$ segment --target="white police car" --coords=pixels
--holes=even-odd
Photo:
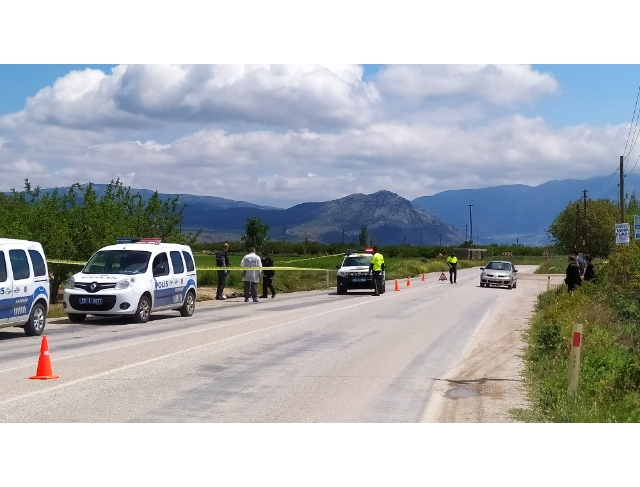
[[[147,322],[152,311],[163,310],[177,310],[185,317],[191,316],[195,310],[197,279],[194,258],[189,246],[172,243],[162,243],[160,239],[142,238],[138,239],[117,239],[117,244],[102,248],[91,257],[82,271],[70,278],[65,284],[63,308],[72,322],[82,322],[87,314],[96,315],[132,315],[133,320],[140,323]]]
[[[369,269],[373,253],[373,249],[366,249],[364,250],[348,250],[341,266],[337,266],[337,294],[346,294],[349,289],[363,289],[374,290],[373,274]],[[382,271],[382,285],[381,294],[385,292],[385,271]]]
[[[50,291],[48,271],[44,252],[40,243],[31,241],[0,238],[0,328],[16,326],[23,327],[27,336],[40,336],[45,329],[47,311],[49,307],[49,295]]]

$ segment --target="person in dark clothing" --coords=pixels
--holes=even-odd
[[[275,272],[272,270],[262,270],[263,278],[263,292],[261,298],[267,298],[267,294],[268,290],[271,290],[271,298],[274,298],[276,294],[275,288],[274,288],[272,283]],[[273,267],[273,261],[267,252],[263,250],[261,261],[263,267]]]
[[[592,257],[590,255],[586,255],[588,256],[585,256],[586,265],[584,275],[584,280],[587,281],[595,282],[596,278],[594,265],[593,265],[592,261]]]
[[[585,266],[585,262],[583,258],[582,258],[576,250],[572,254],[576,261],[579,267],[581,280],[582,279],[584,279]]]
[[[226,296],[223,294],[226,283],[227,276],[229,272],[228,270],[218,270],[217,273],[217,278],[218,282],[215,300],[225,300]],[[228,252],[229,246],[226,242],[223,245],[221,250],[216,253],[216,261],[217,267],[230,267],[230,264],[227,252]]]
[[[565,283],[567,284],[569,293],[572,293],[576,286],[580,286],[582,281],[580,272],[580,268],[578,263],[574,256],[570,256],[568,265],[566,271]]]

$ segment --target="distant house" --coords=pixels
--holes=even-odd
[[[454,254],[458,259],[465,260],[480,260],[485,259],[486,249],[469,248],[457,248],[453,250]]]

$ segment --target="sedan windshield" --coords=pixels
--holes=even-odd
[[[118,250],[109,250],[107,251],[99,251],[93,255],[84,268],[82,272],[86,274],[121,274],[132,275],[146,272],[150,258],[151,253],[146,251]]]
[[[371,262],[371,257],[363,256],[354,256],[345,258],[343,263],[343,267],[352,266],[369,266]]]
[[[489,262],[486,267],[486,269],[496,270],[511,271],[511,266],[509,263],[495,262]]]

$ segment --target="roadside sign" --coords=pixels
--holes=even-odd
[[[439,281],[446,281],[448,280],[444,273],[445,272],[442,272],[439,278]]]
[[[635,215],[634,218],[634,237],[636,240],[640,239],[640,215]]]
[[[630,227],[629,223],[618,223],[620,224],[615,224],[616,244],[629,244],[630,238]]]

